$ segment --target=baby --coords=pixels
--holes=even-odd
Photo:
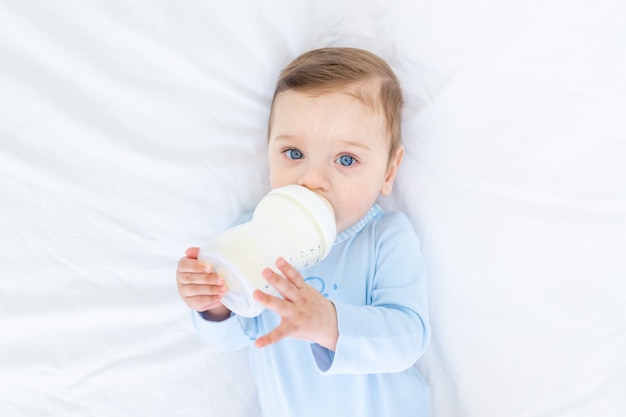
[[[271,188],[297,183],[318,193],[330,201],[336,214],[337,237],[331,252],[322,262],[300,272],[280,257],[276,262],[276,272],[269,264],[262,277],[280,293],[278,297],[256,290],[254,298],[266,308],[258,317],[244,318],[231,313],[220,301],[227,291],[223,278],[197,260],[198,248],[190,248],[179,262],[176,276],[180,297],[194,311],[193,320],[199,334],[214,351],[238,350],[252,343],[250,358],[264,416],[342,416],[431,416],[429,388],[414,364],[426,347],[430,336],[427,307],[425,271],[418,240],[408,219],[401,212],[385,213],[376,203],[378,195],[390,195],[404,152],[401,142],[402,93],[397,78],[387,63],[373,53],[353,48],[324,48],[305,53],[294,60],[281,72],[272,101],[268,130],[268,148]]]

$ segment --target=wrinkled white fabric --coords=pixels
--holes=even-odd
[[[353,0],[200,2],[42,1],[0,1],[0,416],[259,416],[246,351],[210,355],[189,325],[188,310],[177,295],[173,272],[186,247],[202,244],[228,226],[235,215],[250,209],[269,190],[265,150],[268,107],[278,71],[298,53],[324,45],[360,46],[382,55],[398,73],[406,94],[404,133],[406,153],[393,196],[380,202],[383,207],[403,209],[420,235],[428,275],[432,342],[418,364],[431,388],[435,417],[621,417],[626,415],[626,238],[626,151],[625,4],[622,0],[474,1]]]

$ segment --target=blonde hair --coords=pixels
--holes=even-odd
[[[299,56],[289,63],[280,73],[273,96],[269,120],[271,125],[275,100],[280,93],[291,90],[299,92],[312,93],[334,91],[350,87],[357,87],[353,93],[356,97],[374,109],[378,108],[382,109],[390,142],[389,158],[393,156],[401,143],[401,127],[402,109],[404,102],[401,88],[398,79],[389,65],[382,59],[369,51],[353,48],[332,47],[318,49],[307,52]]]

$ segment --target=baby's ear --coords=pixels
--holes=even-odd
[[[381,189],[381,195],[387,196],[391,194],[398,169],[402,161],[404,153],[404,148],[400,145],[397,150],[390,160],[387,169],[386,173],[385,180]]]

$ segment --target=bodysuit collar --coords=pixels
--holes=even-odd
[[[374,204],[362,218],[351,226],[341,232],[337,234],[334,246],[344,241],[357,233],[362,230],[365,226],[370,220],[378,215],[383,212],[382,208],[378,204]]]

